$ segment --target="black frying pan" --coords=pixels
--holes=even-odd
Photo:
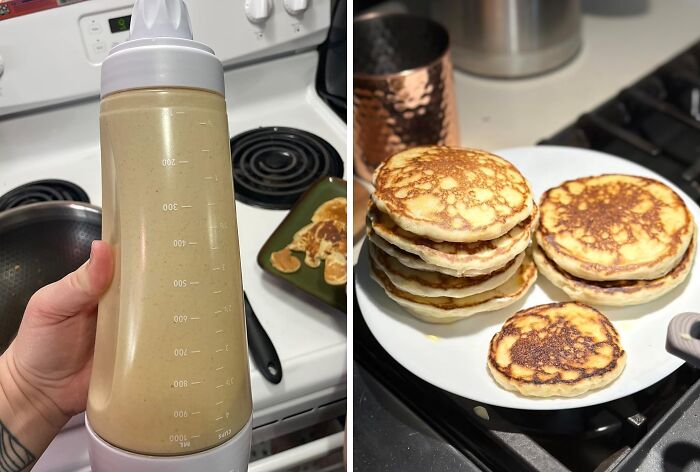
[[[101,231],[101,212],[98,207],[83,203],[63,201],[52,201],[26,205],[0,213],[0,353],[4,351],[16,334],[28,301],[34,292],[40,288],[61,278],[76,269],[89,258],[91,244],[93,240],[100,239]]]

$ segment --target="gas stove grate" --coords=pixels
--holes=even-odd
[[[652,170],[672,181],[694,200],[700,203],[700,43],[697,43],[639,81],[622,91],[618,95],[580,117],[577,121],[541,143],[588,148],[602,151],[628,159]]]
[[[11,190],[0,197],[0,212],[14,208],[34,203],[52,201],[72,201],[88,203],[90,202],[88,195],[84,190],[75,184],[67,181],[54,179],[46,179],[32,182],[22,185]]]
[[[327,142],[318,136],[298,129],[282,127],[264,127],[242,133],[231,138],[231,148],[236,199],[244,203],[269,209],[289,209],[304,192],[318,179],[325,176],[343,177],[343,162],[337,151]]]

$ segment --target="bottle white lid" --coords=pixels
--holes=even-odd
[[[202,43],[193,41],[188,11],[183,0],[136,0],[132,13],[129,40],[112,48],[102,65],[101,76],[101,97],[120,91],[143,88],[162,87],[178,87],[202,89],[212,91],[224,95],[223,66],[212,50]]]

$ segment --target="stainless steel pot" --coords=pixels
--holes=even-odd
[[[511,78],[538,74],[558,67],[573,57],[581,46],[580,20],[581,16],[579,0],[432,0],[432,17],[446,27],[451,37],[452,59],[457,68],[477,74],[496,77]]]
[[[28,301],[34,292],[45,285],[56,281],[76,269],[88,259],[92,241],[100,238],[101,230],[101,211],[99,207],[83,203],[63,201],[54,201],[30,204],[0,213],[0,353],[4,351],[16,334]]]

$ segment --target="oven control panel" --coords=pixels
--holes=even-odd
[[[127,40],[129,35],[131,8],[84,16],[79,21],[80,33],[81,31],[86,56],[91,63],[95,64],[100,64],[107,56],[111,48]]]
[[[4,69],[0,75],[0,116],[99,95],[100,79],[100,66],[113,46],[127,40],[133,0],[88,0],[23,16],[0,22],[0,63]],[[312,49],[325,40],[331,21],[331,0],[185,0],[190,14],[194,39],[211,47],[227,68],[283,54]]]

